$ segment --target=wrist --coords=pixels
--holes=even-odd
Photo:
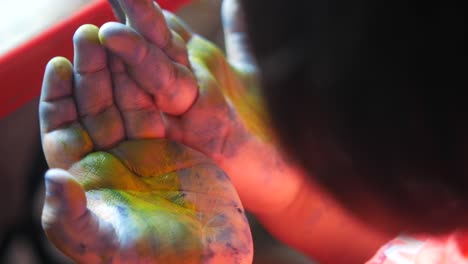
[[[304,175],[301,172],[292,162],[287,162],[279,148],[271,143],[254,136],[243,129],[233,130],[225,144],[225,146],[217,159],[218,165],[228,174],[237,190],[242,201],[247,209],[255,214],[268,214],[282,211],[292,203],[305,179]]]

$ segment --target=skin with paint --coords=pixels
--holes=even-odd
[[[223,5],[223,20],[226,37],[227,59],[217,47],[190,32],[183,23],[170,13],[163,13],[151,0],[121,0],[120,5],[127,15],[127,24],[109,23],[99,28],[89,25],[80,27],[74,36],[75,60],[73,65],[61,57],[52,59],[46,69],[40,107],[43,148],[50,167],[62,169],[49,171],[46,176],[46,200],[43,213],[43,226],[55,245],[78,262],[93,263],[105,262],[144,263],[166,257],[164,262],[249,263],[252,258],[252,245],[249,231],[236,193],[222,172],[226,172],[244,204],[276,237],[324,263],[363,263],[389,238],[376,233],[354,219],[316,185],[308,181],[294,161],[288,160],[275,143],[261,101],[257,81],[257,68],[246,44],[245,33],[238,22],[239,9],[235,1],[225,1]],[[175,220],[170,226],[165,219]],[[356,238],[350,245],[348,237]]]
[[[166,139],[166,130],[161,113],[163,108],[167,119],[177,119],[177,112],[195,99],[197,84],[185,65],[177,64],[178,70],[187,75],[186,84],[177,85],[191,95],[181,99],[182,103],[178,105],[155,105],[149,93],[140,88],[122,69],[123,64],[117,56],[108,56],[102,42],[112,46],[114,33],[127,35],[129,28],[103,28],[99,39],[99,28],[89,25],[79,27],[74,37],[75,55],[74,65],[60,57],[52,59],[46,69],[40,106],[41,127],[43,147],[49,165],[52,169],[46,175],[46,198],[42,219],[44,228],[49,238],[61,250],[78,263],[251,263],[253,254],[251,235],[241,202],[228,177],[212,160],[200,152],[179,143]],[[217,105],[223,98],[220,91],[213,91],[209,81],[199,82],[200,94],[207,93],[205,103]],[[153,46],[158,56],[166,56],[163,50]],[[174,97],[170,91],[163,91],[161,97]],[[197,101],[204,97],[198,94]],[[146,107],[141,107],[141,103],[147,103]]]
[[[226,174],[202,154],[179,144],[163,139],[147,139],[126,141],[107,151],[92,152],[68,169],[73,178],[67,179],[70,185],[67,194],[60,188],[54,188],[54,175],[48,178],[49,199],[59,199],[63,195],[70,195],[69,199],[76,203],[83,199],[81,188],[85,190],[87,209],[80,216],[78,211],[68,212],[76,216],[71,218],[72,223],[66,223],[70,219],[65,216],[57,218],[55,214],[45,211],[43,224],[51,241],[61,250],[73,259],[81,263],[221,263],[227,260],[234,263],[248,263],[252,253],[252,245],[249,227],[240,201]],[[88,214],[96,215],[97,223],[85,219]]]

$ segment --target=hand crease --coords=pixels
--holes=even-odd
[[[75,73],[79,75],[85,75],[92,74],[104,71],[109,69],[108,68],[107,65],[103,65],[102,67],[95,69],[78,69],[77,67]]]

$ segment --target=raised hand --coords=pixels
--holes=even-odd
[[[223,4],[223,18],[227,47],[227,58],[216,46],[193,33],[175,16],[168,12],[164,12],[151,0],[118,0],[123,11],[118,13],[126,14],[126,25],[115,23],[105,24],[100,31],[101,42],[112,54],[123,61],[129,74],[141,89],[156,98],[155,105],[162,111],[165,125],[165,136],[200,151],[212,159],[228,173],[246,207],[256,213],[275,213],[287,207],[295,198],[303,181],[302,177],[291,164],[287,164],[274,141],[264,112],[257,79],[257,68],[248,47],[239,5],[236,0],[226,0]],[[162,104],[169,106],[175,102],[165,104],[158,96],[160,90],[172,92],[182,98],[194,99],[192,105],[182,104],[188,108],[181,107],[177,113],[167,111]],[[192,69],[196,82],[185,81],[188,88],[180,88],[170,85],[180,79],[179,72],[160,66],[170,60],[178,67],[186,66]],[[198,94],[193,98],[192,85],[198,86]],[[163,58],[156,51],[163,50],[167,56]],[[162,82],[154,78],[161,78],[172,81]],[[184,74],[182,80],[190,79]]]
[[[197,93],[195,82],[185,62],[171,63],[178,58],[176,52],[167,57],[164,51],[155,47],[151,51],[135,50],[137,61],[145,66],[145,54],[158,57],[152,69],[157,69],[151,81],[161,85],[151,86],[152,90],[144,89],[130,77],[145,73],[143,68],[138,68],[143,72],[128,71],[119,58],[113,55],[109,56],[100,42],[97,27],[86,25],[79,28],[74,36],[75,58],[73,66],[66,58],[55,58],[50,61],[46,69],[40,103],[40,117],[43,148],[48,164],[52,169],[46,173],[46,197],[42,218],[43,226],[50,240],[62,251],[78,263],[250,263],[252,259],[252,245],[250,233],[243,209],[235,190],[222,170],[203,154],[186,146],[164,139],[166,128],[161,111],[175,115],[185,111],[193,102]],[[102,30],[101,39],[108,46],[119,44],[112,38],[129,32],[128,27],[120,31]],[[141,38],[123,39],[120,45],[132,45],[140,42]],[[166,79],[166,70],[175,74],[178,78]],[[174,89],[168,89],[167,84],[173,85]],[[120,53],[122,59],[130,59]]]

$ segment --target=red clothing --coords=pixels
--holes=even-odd
[[[412,237],[408,236],[400,236],[390,242],[380,249],[374,257],[365,264],[468,264],[468,243],[467,232],[463,236],[459,233],[455,233],[448,236],[437,238]]]

